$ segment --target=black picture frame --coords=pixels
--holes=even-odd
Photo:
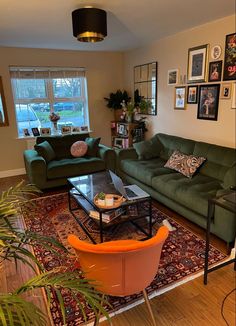
[[[190,104],[197,104],[198,98],[198,86],[196,85],[190,85],[192,86],[188,86],[187,93],[187,103]]]
[[[208,82],[214,82],[221,81],[222,69],[222,60],[218,61],[214,61],[209,63],[209,69],[208,78]]]
[[[40,136],[40,133],[38,128],[36,126],[35,128],[31,128],[33,135],[33,136],[38,137],[36,136]]]
[[[0,127],[9,126],[8,116],[7,111],[5,98],[4,93],[2,79],[1,75],[0,78]]]
[[[224,69],[223,74],[223,80],[225,81],[232,80],[236,80],[236,33],[233,33],[231,34],[226,35],[225,46]]]
[[[198,105],[198,110],[197,117],[198,119],[211,120],[217,121],[218,115],[219,94],[220,90],[220,84],[209,84],[207,85],[201,85],[199,86]]]

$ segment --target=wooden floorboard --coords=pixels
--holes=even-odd
[[[232,264],[221,269],[211,273],[208,277],[208,285],[204,285],[202,276],[152,299],[151,302],[155,317],[158,326],[222,326],[226,325],[221,316],[221,305],[224,298],[235,286],[235,272]],[[25,281],[33,275],[33,272],[26,266],[20,263],[16,271],[14,263],[5,263],[0,272],[0,292],[12,292]],[[148,314],[145,304],[141,304],[112,318],[112,322],[113,326],[151,326],[151,320]],[[188,228],[193,232],[201,237],[205,237],[205,231],[201,228],[187,220],[155,201],[155,206],[181,224]],[[235,312],[235,291],[226,299],[224,311],[226,320],[230,326],[235,326],[236,315]],[[19,176],[0,179],[0,192],[7,189],[11,186],[16,184],[22,180],[27,180],[26,176]],[[44,297],[41,291],[28,294],[27,298],[36,304],[47,313]],[[211,243],[226,254],[227,248],[225,242],[211,235]],[[41,196],[49,195],[66,191],[66,186],[55,190],[42,193]],[[109,326],[108,321],[102,321],[100,326]],[[48,325],[50,323],[48,318]]]

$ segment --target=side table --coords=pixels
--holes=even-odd
[[[213,198],[208,200],[208,212],[207,219],[206,240],[205,258],[204,275],[204,284],[207,284],[207,275],[211,272],[227,265],[234,263],[234,270],[236,270],[236,242],[235,245],[235,257],[226,262],[224,262],[220,264],[209,269],[208,268],[208,257],[209,253],[210,237],[210,231],[211,221],[214,215],[215,205],[219,206],[225,209],[234,213],[236,219],[236,201],[232,200],[233,201],[227,200],[226,201],[225,197],[232,194],[236,195],[236,191],[232,191],[228,193],[218,197]]]

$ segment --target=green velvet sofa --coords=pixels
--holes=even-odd
[[[154,198],[161,203],[172,209],[193,222],[204,228],[206,227],[206,219],[208,208],[208,199],[223,194],[228,191],[230,187],[236,185],[236,155],[234,149],[211,144],[160,133],[154,136],[151,140],[147,141],[142,144],[144,155],[138,155],[134,148],[127,149],[123,149],[116,151],[117,159],[116,172],[127,182],[136,184],[149,193]],[[176,149],[186,154],[192,154],[198,156],[202,156],[207,159],[191,179],[184,176],[178,172],[164,167],[165,163]],[[236,216],[220,207],[216,207],[210,231],[228,243],[234,241],[235,237],[236,223]]]
[[[55,154],[53,159],[46,159],[43,156],[39,155],[37,151],[33,149],[24,151],[24,159],[26,172],[31,183],[36,185],[40,189],[45,189],[65,185],[67,184],[67,178],[75,176],[93,173],[107,169],[115,170],[115,154],[113,150],[106,146],[99,144],[97,150],[91,155],[86,155],[83,157],[73,157],[70,152],[70,149],[73,143],[80,140],[85,140],[88,136],[88,134],[71,134],[69,135],[45,136],[37,137],[36,144],[40,144],[46,141],[50,144]]]

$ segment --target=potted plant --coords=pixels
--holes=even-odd
[[[71,292],[74,299],[76,299],[85,317],[85,311],[79,300],[78,294],[82,295],[94,311],[97,317],[100,310],[108,319],[109,317],[105,310],[100,303],[100,295],[85,278],[81,278],[81,272],[77,268],[73,271],[68,270],[68,268],[63,266],[46,271],[33,254],[30,248],[36,243],[38,243],[46,248],[51,250],[55,253],[59,249],[58,254],[63,251],[65,255],[70,255],[65,247],[53,238],[48,237],[26,230],[16,228],[16,221],[15,217],[21,203],[28,200],[29,196],[35,195],[39,190],[32,185],[28,185],[24,186],[22,182],[16,186],[12,187],[7,191],[3,191],[0,197],[0,269],[3,268],[4,261],[20,261],[26,264],[35,271],[35,263],[41,272],[10,293],[0,293],[0,324],[12,326],[35,325],[42,326],[47,324],[46,316],[37,306],[23,297],[22,294],[35,289],[42,288],[46,290],[49,306],[50,300],[50,289],[53,289],[57,297],[61,309],[63,320],[63,324],[66,324],[66,316],[63,298],[59,289],[63,288]]]
[[[129,95],[128,95],[127,91],[125,91],[117,90],[115,93],[111,92],[108,97],[103,98],[107,101],[107,107],[115,110],[116,120],[119,120],[120,116],[122,113],[122,103],[125,103],[127,106],[127,104],[130,99]]]

